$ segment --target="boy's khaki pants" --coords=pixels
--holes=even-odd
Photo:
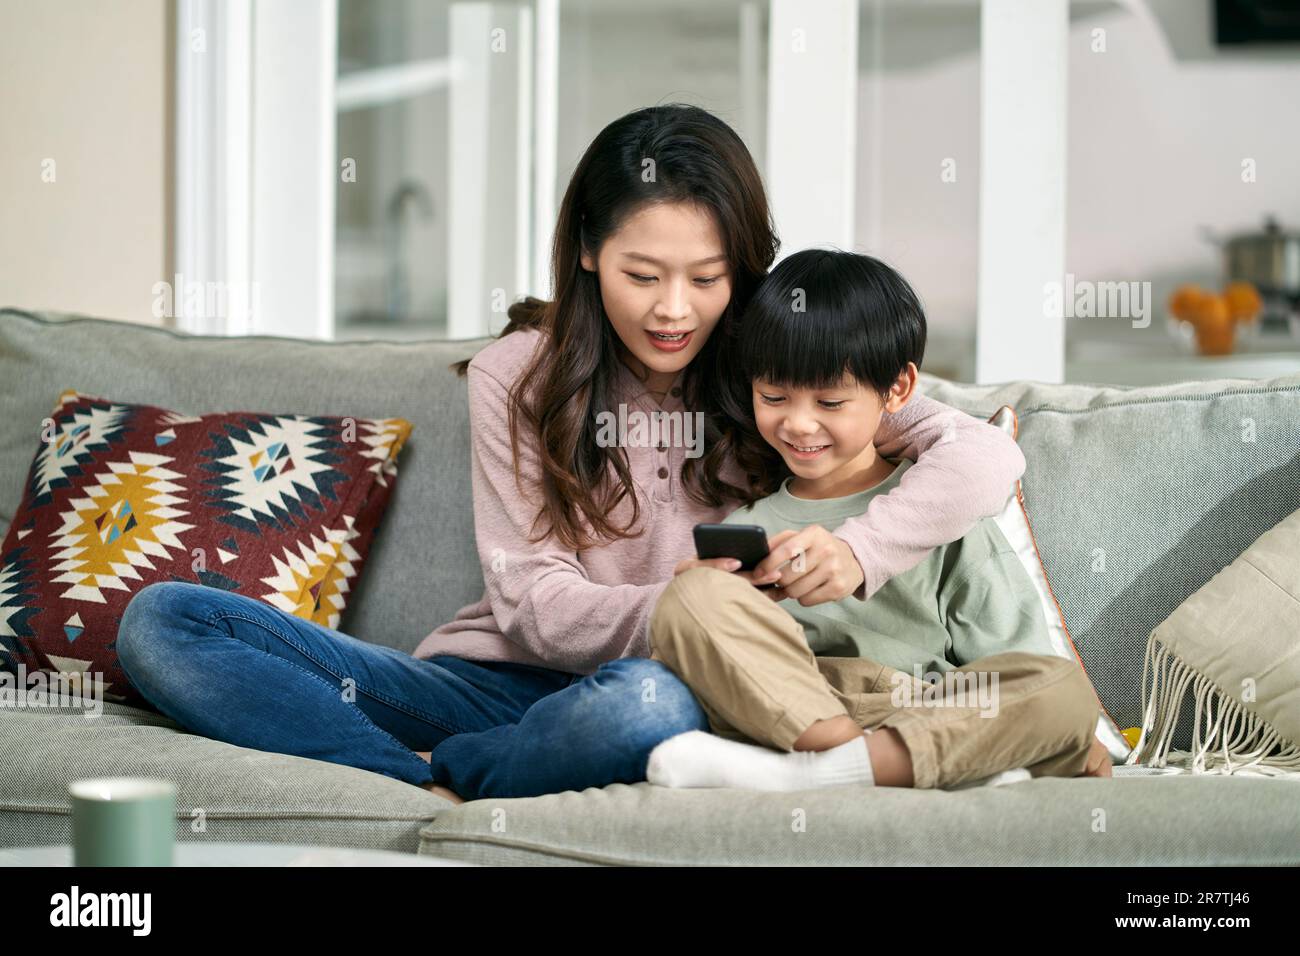
[[[695,693],[716,735],[788,751],[813,722],[847,714],[862,729],[890,727],[898,731],[911,754],[915,788],[945,788],[1023,766],[1034,776],[1072,776],[1083,773],[1099,714],[1099,701],[1081,665],[1076,660],[1014,651],[992,655],[956,668],[952,675],[964,674],[953,687],[942,681],[931,687],[911,675],[868,659],[817,657],[810,650],[799,622],[762,592],[738,576],[712,568],[694,568],[675,577],[658,602],[650,620],[651,657],[670,667]]]

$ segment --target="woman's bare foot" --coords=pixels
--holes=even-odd
[[[464,799],[449,789],[431,781],[425,784],[419,784],[418,786],[455,804],[465,803]],[[427,761],[431,760],[431,752],[416,752],[416,754]]]

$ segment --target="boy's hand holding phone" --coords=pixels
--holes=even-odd
[[[682,560],[674,569],[674,576],[696,567],[710,567],[727,572],[733,573],[755,585],[778,601],[782,600],[784,596],[781,590],[777,589],[773,583],[762,583],[754,580],[754,571],[740,570],[742,562],[733,558],[723,558],[701,559],[697,557]]]
[[[709,567],[728,572],[732,572],[739,569],[741,562],[733,558],[720,558],[708,559],[691,558],[682,560],[674,569],[674,576],[679,575],[690,569],[698,567]]]
[[[770,554],[754,568],[753,576],[756,586],[768,582],[776,582],[767,595],[775,600],[795,599],[805,607],[842,599],[854,593],[864,580],[862,569],[848,544],[819,525],[810,525],[802,529],[783,531],[769,539]]]
[[[720,570],[737,574],[758,587],[772,587],[755,581],[752,569],[769,554],[768,540],[765,529],[755,525],[699,524],[694,527],[694,534],[697,556],[680,562],[674,570],[674,576],[695,567],[713,567]]]
[[[792,598],[807,606],[840,599],[854,593],[863,580],[862,570],[848,544],[817,524],[800,529],[783,531],[769,538],[761,527],[738,525],[697,525],[695,531],[697,557],[680,562],[674,570],[674,576],[693,567],[711,567],[738,574],[766,593],[774,602]]]

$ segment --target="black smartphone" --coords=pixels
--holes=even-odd
[[[700,559],[735,558],[741,562],[740,570],[751,571],[769,554],[767,532],[763,527],[754,525],[722,524],[696,524],[693,530],[697,555]],[[758,585],[763,590],[771,588],[774,584]]]

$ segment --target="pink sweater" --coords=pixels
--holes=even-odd
[[[449,654],[467,659],[512,661],[586,675],[602,663],[625,656],[649,656],[648,620],[678,561],[694,555],[693,525],[719,522],[737,506],[733,502],[718,508],[703,507],[688,496],[680,479],[688,448],[628,445],[627,452],[641,508],[642,537],[623,539],[577,553],[563,549],[551,538],[534,544],[527,540],[541,498],[534,490],[526,501],[515,485],[507,413],[507,394],[545,334],[533,329],[512,333],[486,346],[471,361],[468,372],[473,496],[477,547],[485,581],[485,596],[425,637],[413,654],[419,659]],[[865,580],[855,596],[865,600],[891,577],[917,565],[933,547],[959,539],[981,518],[999,513],[1025,464],[1017,444],[998,429],[918,394],[898,414],[885,416],[875,438],[880,454],[915,460],[893,492],[875,497],[864,515],[847,521],[834,533],[848,543],[864,570]],[[660,406],[630,370],[619,364],[619,389],[629,412],[684,411],[678,380]],[[520,478],[525,489],[537,489],[541,480],[535,441],[520,433]],[[620,528],[631,515],[630,503],[625,500],[615,512]],[[741,484],[739,468],[734,465],[724,477]]]

